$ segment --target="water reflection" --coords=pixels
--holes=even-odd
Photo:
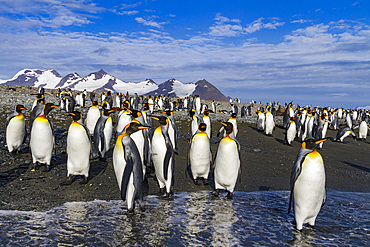
[[[212,207],[213,217],[211,223],[213,227],[212,236],[212,246],[235,246],[240,245],[239,238],[235,236],[236,232],[234,229],[233,224],[238,221],[238,217],[236,217],[235,212],[233,205],[232,200],[228,200],[223,198],[212,201]]]
[[[176,193],[173,200],[165,200],[155,196],[146,197],[146,211],[141,213],[138,209],[134,214],[127,214],[126,205],[121,200],[68,203],[46,212],[36,212],[0,211],[0,243],[5,246],[120,246],[124,245],[145,246],[290,246],[313,246],[344,245],[363,246],[368,245],[368,237],[370,233],[368,226],[368,214],[370,197],[368,193],[360,193],[328,192],[327,203],[320,213],[315,228],[306,227],[300,232],[296,231],[292,225],[293,215],[287,215],[286,211],[289,192],[260,192],[246,193],[236,192],[233,200],[228,200],[224,198],[213,198],[208,192],[186,193]]]

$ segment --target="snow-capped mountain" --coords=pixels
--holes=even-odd
[[[175,79],[171,79],[159,85],[157,89],[150,92],[145,95],[168,95],[171,97],[179,97],[181,98],[190,95],[195,91],[196,85],[192,83],[185,84]]]
[[[69,88],[76,82],[80,80],[82,80],[82,78],[78,73],[74,72],[75,73],[71,73],[62,78],[59,83],[54,87],[56,88]]]
[[[7,80],[2,84],[8,85],[31,86],[37,87],[54,88],[59,83],[62,78],[59,74],[59,73],[54,70],[49,70],[29,69],[25,69],[20,71],[12,78],[13,79]]]
[[[168,80],[159,85],[156,84],[153,80],[149,79],[136,83],[130,82],[125,82],[107,73],[103,70],[91,73],[83,78],[75,72],[62,77],[54,70],[25,69],[19,72],[10,80],[0,80],[0,84],[9,85],[31,86],[38,87],[43,87],[53,89],[58,88],[65,89],[69,88],[75,90],[83,91],[85,89],[88,91],[98,91],[96,92],[109,91],[123,93],[129,92],[131,94],[136,93],[140,95],[170,95],[170,97],[184,97],[190,95],[200,95],[202,99],[213,99],[226,101],[227,99],[220,91],[211,84],[205,80],[198,81],[197,83],[184,83],[175,79]]]

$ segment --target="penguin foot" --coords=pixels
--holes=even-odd
[[[82,182],[81,180],[79,184],[84,185],[82,184],[87,184],[88,180],[88,177],[84,176],[83,175],[83,179]]]
[[[203,185],[208,185],[209,183],[208,179],[204,178],[203,183]]]
[[[130,214],[133,214],[134,212],[134,208],[130,208],[128,210],[127,208],[127,212]]]
[[[48,165],[46,165],[43,171],[45,172],[49,172],[50,170],[50,166]]]
[[[160,188],[159,193],[158,191],[159,196],[163,196],[165,193],[165,188]]]
[[[139,207],[142,212],[144,212],[146,210],[145,206],[143,202],[139,202]]]
[[[72,183],[72,177],[71,176],[66,179],[68,180],[66,180],[59,185],[64,186],[65,186],[73,184]]]
[[[173,199],[174,197],[174,193],[172,191],[167,194],[168,199]]]
[[[228,191],[227,198],[228,199],[232,199],[233,197],[233,193]]]
[[[200,185],[199,181],[196,177],[194,180],[194,184],[196,185]]]
[[[220,195],[220,191],[221,190],[217,189],[213,191],[212,194],[217,197]]]

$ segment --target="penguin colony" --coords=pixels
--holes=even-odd
[[[67,143],[67,178],[61,185],[71,185],[75,176],[82,176],[81,184],[87,184],[91,159],[105,159],[110,147],[110,143],[113,137],[115,141],[112,158],[115,173],[122,200],[127,201],[128,212],[133,212],[136,204],[144,211],[144,189],[148,173],[154,173],[157,180],[161,196],[173,198],[173,192],[175,165],[175,156],[179,147],[177,143],[178,133],[174,115],[176,111],[187,111],[192,122],[189,130],[190,140],[187,171],[195,185],[212,183],[214,196],[219,196],[221,191],[227,191],[227,198],[231,199],[241,170],[240,144],[237,140],[238,128],[236,119],[238,114],[238,101],[230,102],[230,110],[219,110],[219,112],[231,115],[228,121],[220,122],[220,128],[218,132],[219,142],[216,154],[211,153],[211,113],[216,112],[217,104],[213,100],[209,109],[206,104],[202,104],[198,95],[175,100],[165,96],[147,97],[137,95],[102,93],[100,100],[95,98],[95,93],[90,93],[91,106],[84,121],[81,112],[75,110],[76,107],[85,108],[88,92],[86,90],[73,96],[72,90],[64,91],[58,90],[57,96],[60,104],[46,103],[43,88],[36,94],[32,94],[36,98],[31,108],[29,132],[29,144],[33,162],[33,170],[38,169],[38,164],[45,165],[45,171],[49,171],[55,143],[52,123],[47,115],[56,107],[63,109],[73,120],[68,130]],[[283,114],[283,126],[286,130],[285,145],[292,145],[294,141],[300,139],[302,144],[291,173],[291,189],[289,209],[294,208],[296,228],[300,231],[305,223],[313,226],[326,197],[325,190],[325,172],[323,159],[316,149],[322,148],[328,128],[338,131],[336,138],[331,141],[343,142],[346,137],[351,136],[356,140],[355,129],[359,129],[359,139],[366,139],[369,127],[369,112],[364,110],[349,110],[306,106],[306,107],[295,106],[291,102],[283,107],[275,103],[268,103],[266,109],[261,107],[256,111],[257,129],[268,136],[272,136],[275,128],[275,115]],[[26,108],[22,105],[16,105],[13,113],[8,116],[6,123],[6,140],[8,151],[16,154],[26,140],[27,134],[25,119],[22,113]],[[251,108],[255,102],[251,102],[248,106],[242,106],[240,113],[241,118],[252,116]],[[339,119],[344,119],[347,125],[339,130]],[[110,114],[117,114],[118,120],[115,126]],[[153,120],[158,123],[153,125]]]

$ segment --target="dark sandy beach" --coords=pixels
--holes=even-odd
[[[84,185],[79,184],[79,177],[69,186],[59,186],[66,178],[66,140],[68,127],[72,120],[65,112],[57,108],[51,112],[50,117],[54,125],[56,136],[56,153],[53,158],[50,172],[43,172],[43,167],[31,172],[31,157],[28,151],[28,146],[24,146],[21,153],[16,155],[10,155],[5,146],[5,135],[4,131],[6,116],[13,111],[15,104],[23,103],[30,110],[33,99],[28,93],[37,92],[37,88],[16,87],[16,93],[1,86],[1,101],[3,106],[0,112],[1,120],[0,143],[0,209],[11,210],[46,210],[57,205],[72,201],[113,200],[120,200],[120,195],[112,165],[112,148],[108,155],[107,161],[91,160],[90,174],[88,183]],[[301,144],[300,140],[296,140],[291,147],[283,144],[285,130],[277,126],[272,137],[257,131],[256,124],[246,122],[253,122],[255,116],[247,121],[239,119],[239,131],[237,138],[241,145],[241,162],[242,170],[240,180],[236,187],[237,191],[289,190],[289,183],[290,173]],[[320,151],[324,161],[326,172],[326,188],[335,190],[363,192],[369,192],[370,158],[370,137],[365,141],[355,141],[351,138],[346,138],[344,143],[327,141]],[[175,193],[182,191],[186,192],[212,190],[212,185],[194,185],[190,177],[186,175],[187,156],[190,136],[190,118],[184,113],[174,113],[179,129],[179,153],[176,157],[175,164],[175,180],[174,189]],[[218,113],[211,115],[213,136],[211,140],[212,154],[216,154],[219,139],[215,135],[221,125],[217,121],[227,120],[229,115]],[[156,194],[159,190],[155,177],[151,176],[148,180],[148,194]],[[46,100],[56,102],[55,91],[47,90]],[[336,131],[329,130],[327,136],[335,137]],[[28,121],[29,112],[24,113]],[[220,106],[228,107],[228,102]],[[82,110],[86,116],[87,108]],[[111,148],[116,141],[112,140]],[[239,200],[235,196],[233,200]]]

